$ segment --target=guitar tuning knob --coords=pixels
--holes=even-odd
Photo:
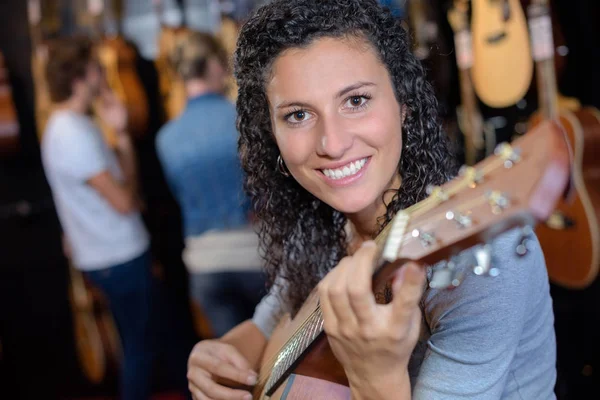
[[[483,181],[483,175],[481,171],[471,166],[463,165],[459,171],[459,176],[463,177],[468,181],[471,188],[474,188]]]
[[[527,254],[528,251],[527,244],[529,242],[530,238],[533,233],[533,229],[531,226],[527,225],[521,229],[521,236],[520,236],[518,245],[516,247],[516,251],[517,255],[521,257]]]
[[[510,206],[510,201],[509,197],[505,194],[501,192],[488,190],[485,194],[486,199],[487,199],[491,207],[494,214],[499,214],[503,211]]]
[[[433,234],[415,229],[411,232],[413,238],[419,238],[423,247],[428,247],[432,245],[436,240],[435,236]]]
[[[491,265],[491,258],[492,252],[491,247],[488,243],[482,247],[475,250],[475,254],[474,254],[477,264],[472,271],[478,276],[487,275],[494,277],[499,274],[499,270]]]
[[[494,149],[494,154],[504,160],[504,167],[508,169],[521,160],[520,151],[519,149],[513,149],[511,145],[507,143],[501,143]]]
[[[427,195],[441,201],[446,201],[449,199],[449,195],[439,186],[431,185],[427,185],[426,190]]]
[[[470,216],[462,214],[458,212],[450,211],[449,210],[446,214],[446,219],[450,221],[452,220],[456,221],[457,224],[459,228],[467,228],[471,226],[472,224],[472,219]]]
[[[457,270],[455,262],[449,261],[451,262],[444,262],[441,267],[434,269],[432,273],[432,277],[428,286],[433,289],[450,289],[458,287],[464,279],[464,272]]]

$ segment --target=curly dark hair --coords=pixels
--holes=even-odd
[[[392,219],[395,213],[425,198],[427,185],[440,185],[455,176],[457,166],[446,136],[438,120],[436,98],[422,66],[411,52],[407,33],[397,20],[374,0],[275,0],[256,11],[241,28],[234,60],[235,73],[239,89],[237,102],[240,158],[246,175],[245,189],[251,199],[256,217],[260,223],[259,234],[268,280],[268,286],[272,286],[278,276],[287,282],[286,301],[294,313],[318,282],[346,253],[345,216],[318,199],[299,185],[293,178],[284,176],[277,169],[278,148],[273,135],[265,86],[274,61],[285,49],[306,47],[317,39],[326,37],[339,38],[352,37],[368,40],[389,72],[397,100],[408,108],[403,127],[403,149],[398,168],[402,178],[401,187],[386,206],[387,212],[379,218],[380,230]]]

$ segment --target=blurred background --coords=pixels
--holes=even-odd
[[[142,103],[146,108],[131,130],[139,168],[139,189],[144,202],[142,217],[149,234],[153,268],[164,289],[164,303],[171,320],[161,323],[165,354],[173,346],[183,347],[187,353],[198,340],[215,334],[206,313],[190,291],[190,269],[182,259],[185,240],[180,206],[168,183],[156,149],[156,137],[163,125],[181,115],[186,103],[185,89],[173,66],[173,52],[190,31],[208,32],[220,43],[230,61],[239,28],[251,11],[266,1],[242,0],[0,0],[0,227],[0,399],[115,399],[119,390],[118,370],[121,360],[119,337],[111,313],[101,292],[70,263],[63,250],[62,230],[40,156],[40,142],[51,108],[43,71],[47,58],[47,46],[54,38],[78,33],[111,50],[113,56],[102,60],[108,83],[127,107]],[[436,90],[443,122],[462,161],[470,165],[491,154],[496,144],[524,134],[537,115],[575,115],[575,131],[585,132],[587,146],[598,142],[600,119],[579,118],[583,111],[600,116],[600,2],[596,0],[381,0],[410,31],[414,54],[421,59]],[[586,264],[571,257],[599,248],[597,212],[582,216],[595,228],[596,236],[575,238],[567,245],[561,240],[545,243],[545,249],[561,250],[559,255],[546,251],[556,318],[559,375],[556,390],[559,399],[600,399],[600,330],[600,290],[596,274],[599,256]],[[184,399],[164,364],[157,360],[151,388],[155,399]],[[583,181],[588,191],[598,193],[599,156],[588,154],[578,171],[583,176],[597,178]],[[531,5],[550,8],[550,40],[535,21],[540,11]],[[567,214],[556,215],[558,230],[565,230],[576,221]],[[223,95],[234,103],[237,89],[229,74]],[[114,139],[107,133],[106,142],[114,146]],[[600,211],[596,199],[591,208]],[[248,299],[250,311],[256,302]],[[462,34],[470,31],[469,42]]]

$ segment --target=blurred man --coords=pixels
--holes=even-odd
[[[100,65],[95,58],[91,43],[85,39],[64,39],[56,42],[50,49],[46,73],[50,96],[56,106],[46,126],[41,146],[44,169],[50,185],[61,224],[70,249],[69,256],[74,266],[84,272],[86,277],[103,292],[108,301],[122,340],[123,356],[121,379],[121,399],[126,400],[147,400],[150,396],[152,364],[154,354],[155,334],[152,323],[155,283],[151,273],[151,257],[149,251],[149,236],[141,218],[138,199],[136,157],[131,140],[126,131],[127,117],[125,107],[106,89]],[[90,108],[99,95],[98,114],[114,130],[118,138],[115,152],[108,147],[99,128],[89,116]]]
[[[214,336],[220,336],[239,323],[253,315],[254,308],[263,294],[264,280],[260,267],[262,263],[258,253],[258,238],[249,221],[249,204],[243,195],[242,182],[242,172],[237,152],[236,110],[223,94],[227,75],[227,60],[223,49],[212,35],[196,32],[186,38],[176,50],[173,56],[173,65],[184,82],[188,98],[186,108],[180,116],[162,128],[157,137],[157,151],[170,187],[181,208],[184,226],[185,246],[183,258],[190,275],[190,293],[208,317]]]

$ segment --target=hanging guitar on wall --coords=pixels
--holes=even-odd
[[[181,26],[169,26],[165,24],[163,0],[153,0],[154,9],[160,28],[157,43],[158,50],[155,62],[159,79],[159,86],[163,107],[165,111],[166,120],[170,120],[177,117],[184,109],[187,99],[184,85],[177,73],[173,64],[173,54],[178,44],[192,31],[186,24],[184,11],[181,7],[181,12],[183,19]]]
[[[12,95],[12,90],[9,79],[9,73],[6,67],[3,53],[0,52],[0,156],[8,156],[17,152],[19,148],[19,124],[15,106]]]
[[[489,124],[485,124],[479,108],[478,101],[473,88],[471,76],[471,69],[473,65],[472,38],[469,26],[468,5],[468,0],[454,0],[454,6],[448,11],[448,20],[454,32],[455,51],[459,77],[461,105],[457,113],[460,128],[463,133],[464,139],[465,164],[472,165],[492,152],[496,144],[496,135],[494,129]],[[491,147],[492,151],[485,149]]]
[[[502,108],[514,105],[525,96],[531,84],[533,69],[530,50],[528,28],[524,12],[519,0],[471,0],[472,16],[471,24],[472,28],[474,60],[472,70],[473,85],[478,96],[484,103],[493,108]]]
[[[48,53],[48,44],[44,37],[41,24],[42,18],[42,12],[40,0],[28,0],[28,14],[30,31],[31,49],[32,47],[31,60],[32,79],[34,84],[34,103],[37,134],[39,140],[41,140],[46,124],[52,110],[52,102],[50,97],[45,75]]]
[[[555,69],[553,36],[548,0],[532,0],[528,9],[532,43],[533,55],[536,65],[537,84],[540,109],[530,118],[530,126],[535,126],[546,120],[556,120],[562,125],[573,150],[573,169],[574,197],[571,202],[560,201],[556,210],[544,224],[539,225],[536,231],[545,255],[550,278],[554,283],[568,288],[579,289],[588,286],[597,277],[600,260],[600,176],[597,172],[600,168],[600,161],[596,155],[600,150],[600,111],[593,107],[585,107],[575,111],[559,106]]]
[[[136,65],[137,53],[134,47],[126,41],[120,31],[121,25],[119,17],[121,10],[114,11],[112,1],[106,9],[104,0],[88,0],[88,10],[96,21],[96,36],[98,40],[97,48],[98,56],[105,72],[106,82],[127,109],[128,120],[127,131],[135,139],[140,139],[148,135],[149,121],[149,105],[145,90],[138,75]],[[105,15],[110,26],[114,27],[114,31],[104,32],[102,20]],[[109,143],[114,144],[115,138],[110,138]]]

